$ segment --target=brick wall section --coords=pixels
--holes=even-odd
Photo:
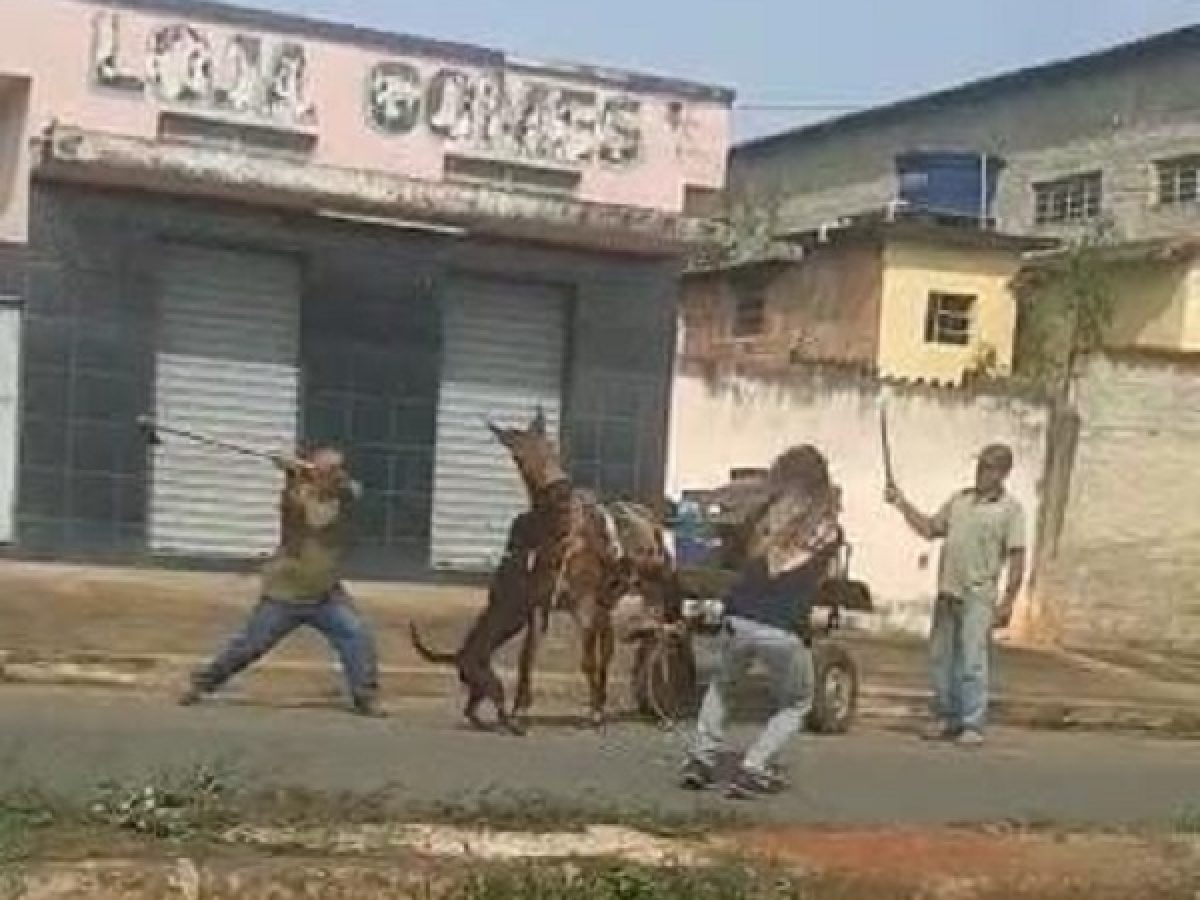
[[[1181,360],[1157,360],[1130,356],[1094,358],[1078,384],[1077,401],[1082,421],[1065,522],[1056,557],[1050,561],[1045,595],[1065,641],[1070,644],[1139,643],[1200,649],[1200,477],[1196,476],[1200,452],[1200,362]]]
[[[882,277],[882,255],[879,247],[867,244],[819,248],[802,262],[778,263],[741,270],[692,276],[684,280],[681,298],[684,336],[683,357],[693,360],[712,359],[758,361],[770,364],[786,364],[794,358],[874,364],[878,355]],[[760,336],[735,337],[733,328],[739,290],[762,289],[766,300],[764,330]]]
[[[16,552],[22,555],[129,560],[145,555],[147,456],[133,421],[153,405],[156,244],[162,240],[200,241],[298,254],[305,262],[301,349],[302,427],[307,440],[340,443],[370,491],[357,522],[356,570],[381,575],[423,567],[427,559],[440,353],[439,292],[450,273],[466,269],[566,284],[576,297],[566,379],[568,398],[564,444],[579,482],[611,494],[651,500],[661,496],[676,270],[671,265],[414,236],[236,209],[218,204],[45,185],[35,191],[30,250],[0,252],[0,287],[24,300],[24,368]]]
[[[1006,162],[999,181],[996,211],[1001,229],[1020,232],[1034,228],[1032,182],[1100,169],[1104,173],[1106,210],[1113,214],[1123,235],[1131,239],[1193,231],[1200,222],[1200,208],[1193,204],[1175,210],[1154,206],[1155,184],[1153,160],[1200,152],[1200,99],[1193,87],[1200,79],[1200,31],[1189,39],[1081,73],[1049,76],[1009,87],[947,97],[928,104],[736,151],[731,162],[731,187],[786,195],[780,215],[788,226],[806,229],[854,212],[878,209],[895,196],[894,156],[912,150],[972,150],[996,155]]]

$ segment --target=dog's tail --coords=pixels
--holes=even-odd
[[[457,657],[456,653],[434,651],[425,644],[419,633],[415,624],[410,624],[410,637],[414,648],[423,659],[432,664],[452,666],[457,664]]]

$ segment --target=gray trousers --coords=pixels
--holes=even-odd
[[[801,729],[812,704],[814,685],[813,661],[809,650],[795,633],[737,617],[730,617],[728,630],[722,639],[718,668],[703,701],[690,753],[692,758],[714,768],[724,747],[730,694],[753,660],[760,662],[767,670],[774,712],[743,759],[742,768],[755,773],[765,773],[788,743]]]

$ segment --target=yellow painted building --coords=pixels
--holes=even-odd
[[[883,375],[957,382],[970,370],[985,369],[996,375],[1011,372],[1018,310],[1011,286],[1022,260],[1015,248],[952,244],[903,237],[884,243],[878,355],[878,368]]]
[[[1003,235],[972,227],[938,225],[911,221],[887,222],[875,221],[788,237],[803,252],[799,259],[772,260],[689,273],[682,290],[683,354],[684,360],[745,360],[780,365],[809,361],[844,363],[899,378],[956,383],[972,370],[1000,376],[1012,370],[1018,310],[1012,284],[1027,250],[1047,246],[1047,241]]]

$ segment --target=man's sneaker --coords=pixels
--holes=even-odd
[[[360,698],[353,701],[353,710],[356,715],[366,718],[382,719],[387,717],[387,713],[375,698]]]
[[[984,735],[980,731],[972,729],[966,729],[961,732],[955,740],[956,745],[965,748],[977,748],[982,747],[985,743]]]
[[[786,768],[779,764],[773,763],[768,765],[767,773],[777,786],[779,792],[785,791],[791,787],[791,782]]]
[[[925,726],[921,732],[922,739],[928,741],[948,741],[955,740],[960,737],[962,730],[952,723],[944,721],[935,721]]]
[[[784,790],[787,785],[786,781],[779,775],[769,771],[765,772],[758,772],[743,768],[739,768],[726,787],[726,795],[732,799],[749,799],[777,794]]]
[[[198,705],[207,695],[205,691],[195,685],[191,685],[178,697],[178,704],[183,707],[190,707]]]
[[[691,759],[684,765],[680,779],[680,784],[686,790],[701,791],[712,787],[715,782],[715,777],[712,767],[696,759]]]

